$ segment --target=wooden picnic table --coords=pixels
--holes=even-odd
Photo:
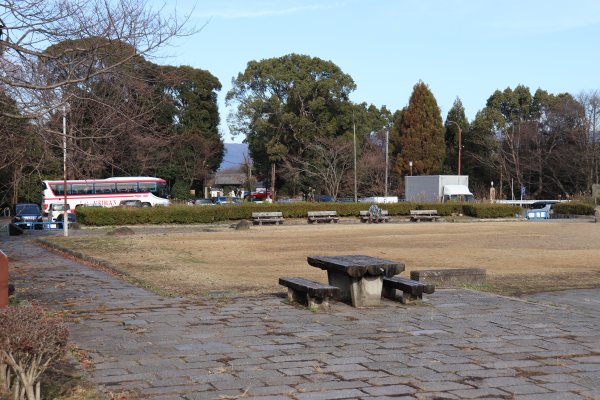
[[[376,306],[380,304],[384,276],[391,277],[400,274],[405,268],[404,263],[362,255],[346,255],[342,256],[310,256],[306,258],[310,265],[327,271],[328,275],[329,285],[340,288],[340,295],[333,297],[338,300],[352,300],[353,307],[367,307]]]

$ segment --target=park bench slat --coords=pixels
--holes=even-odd
[[[429,294],[433,294],[435,291],[435,285],[394,276],[395,277],[384,277],[383,284],[385,286],[390,287],[401,290],[408,293],[419,296],[423,293]]]
[[[262,222],[273,222],[277,224],[283,223],[284,219],[283,217],[282,219],[282,212],[253,212],[252,214],[253,222],[258,222],[260,226],[261,224],[262,226]]]
[[[437,214],[437,210],[411,210],[410,212],[410,216],[413,221],[415,221],[419,222],[421,219],[436,220],[442,218]]]
[[[282,217],[282,212],[253,212],[252,215],[253,218],[270,217]]]
[[[307,294],[312,297],[319,297],[319,298],[339,296],[340,292],[339,288],[300,277],[288,277],[286,278],[279,278],[279,284]]]
[[[411,210],[410,213],[412,215],[433,215],[431,214],[437,215],[437,210]]]
[[[309,222],[319,221],[325,221],[336,222],[340,219],[339,218],[336,211],[310,211],[306,214],[308,214],[308,218]]]

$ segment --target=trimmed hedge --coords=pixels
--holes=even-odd
[[[561,214],[584,215],[594,215],[594,205],[578,202],[570,202],[566,203],[557,203],[552,206],[552,209],[555,214]]]
[[[476,204],[468,203],[463,205],[464,214],[467,215],[478,218],[500,218],[513,217],[518,214],[522,214],[522,209],[520,206],[516,206],[501,204]]]
[[[370,203],[291,203],[271,204],[267,203],[257,204],[248,203],[241,205],[176,206],[145,208],[108,208],[82,207],[75,210],[77,221],[85,225],[98,226],[111,226],[149,224],[183,224],[212,223],[230,220],[251,219],[252,212],[268,212],[281,211],[284,218],[307,218],[307,211],[336,211],[340,217],[358,216],[360,211],[368,210]],[[459,213],[480,218],[487,218],[510,217],[521,213],[521,207],[502,205],[479,205],[450,203],[442,204],[412,203],[394,203],[380,205],[392,216],[406,216],[410,214],[410,210],[421,210],[436,209],[441,216],[447,216],[453,213]]]

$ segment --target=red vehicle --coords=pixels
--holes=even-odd
[[[268,192],[252,192],[251,197],[252,200],[264,200],[267,196],[267,194],[270,198],[271,194],[270,191],[266,191]]]

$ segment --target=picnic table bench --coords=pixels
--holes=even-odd
[[[309,211],[308,214],[308,222],[311,223],[321,221],[335,222],[336,224],[339,220],[339,218],[336,211]]]
[[[282,212],[253,212],[252,214],[253,222],[258,222],[259,225],[262,225],[263,222],[267,222],[271,223],[280,224],[285,220],[282,217]]]
[[[396,300],[396,289],[401,290],[402,294],[401,300],[403,304],[408,304],[412,302],[423,300],[423,293],[432,294],[435,292],[435,285],[399,277],[393,276],[395,277],[383,277],[383,285],[382,296],[389,299]]]
[[[289,277],[287,278],[279,278],[279,284],[288,288],[288,300],[291,302],[295,302],[303,304],[307,304],[309,308],[320,308],[329,306],[329,298],[332,297],[339,296],[340,289],[336,287],[306,279],[301,277]]]
[[[390,218],[392,217],[388,216],[388,211],[386,210],[381,210],[381,214],[380,214],[379,218],[376,219],[379,221],[388,222],[392,219]],[[359,218],[361,218],[361,222],[367,222],[369,219],[369,214],[368,210],[366,211],[360,211],[359,216],[360,214]]]
[[[419,222],[423,219],[426,219],[434,221],[441,218],[438,214],[437,210],[411,210],[410,212],[410,216],[411,220]]]
[[[345,256],[307,256],[307,261],[310,265],[327,271],[329,285],[340,289],[339,294],[331,296],[337,300],[351,300],[354,307],[364,307],[379,306],[382,292],[383,276],[391,277],[403,272],[405,267],[403,263],[361,255],[347,255]]]

